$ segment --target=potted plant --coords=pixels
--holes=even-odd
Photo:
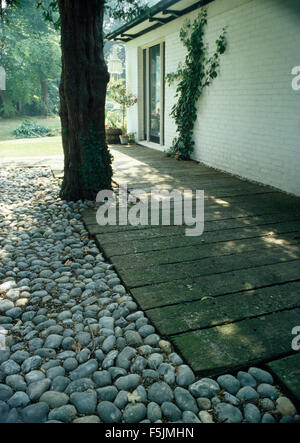
[[[120,121],[118,112],[112,111],[108,111],[106,117],[106,139],[108,144],[118,144],[119,142],[119,137],[122,133],[122,129],[120,127],[121,122]]]
[[[130,107],[137,103],[137,98],[131,93],[126,91],[126,85],[121,81],[117,81],[119,82],[114,81],[109,84],[108,93],[110,99],[114,101],[121,106],[122,120],[122,135],[120,135],[120,140],[121,144],[128,144],[129,138],[126,129],[125,118],[126,120],[126,110]]]

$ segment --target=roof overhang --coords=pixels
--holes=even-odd
[[[110,40],[128,42],[162,26],[202,6],[204,6],[215,0],[162,0],[151,8],[149,10],[145,15],[137,18],[131,22],[106,35],[106,38]]]

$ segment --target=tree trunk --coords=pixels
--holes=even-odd
[[[62,73],[60,88],[60,114],[62,129],[62,136],[64,155],[64,177],[60,194],[61,198],[68,201],[74,201],[82,199],[93,200],[100,190],[111,188],[111,179],[112,175],[111,158],[105,140],[105,103],[106,89],[109,77],[103,54],[103,37],[102,32],[103,26],[104,0],[90,0],[86,2],[79,0],[58,0],[61,20]]]
[[[45,115],[47,116],[48,112],[48,85],[46,80],[41,80],[41,92],[44,108]]]

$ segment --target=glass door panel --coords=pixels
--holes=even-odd
[[[149,92],[150,98],[149,102],[150,108],[150,140],[157,143],[160,143],[160,131],[161,95],[161,74],[160,45],[156,45],[149,49],[149,65],[150,71],[149,75],[150,79]]]

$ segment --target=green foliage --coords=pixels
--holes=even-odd
[[[207,10],[202,10],[192,24],[188,20],[180,30],[180,39],[187,51],[184,64],[178,66],[176,73],[171,73],[166,76],[169,85],[178,80],[176,91],[177,103],[172,107],[171,115],[174,119],[177,126],[178,135],[174,140],[171,148],[168,154],[178,159],[185,160],[189,159],[194,148],[193,133],[194,124],[197,118],[197,102],[202,94],[203,90],[217,77],[220,64],[220,56],[226,51],[226,31],[224,28],[216,43],[216,49],[213,55],[209,57],[209,52],[208,47],[205,42],[205,28],[207,24]]]
[[[131,93],[126,91],[126,85],[121,81],[111,81],[108,86],[108,97],[115,102],[121,106],[122,116],[122,128],[124,132],[126,132],[125,123],[126,109],[132,106],[137,103],[137,98]]]
[[[58,88],[60,77],[60,69],[61,59],[59,36],[51,24],[44,22],[41,11],[35,9],[33,0],[20,0],[20,8],[8,8],[5,22],[1,23],[2,31],[0,38],[0,65],[3,65],[6,71],[7,89],[4,100],[0,101],[0,112],[2,116],[7,117],[18,115],[38,115],[57,112],[59,99]],[[48,90],[48,104],[46,95]]]
[[[94,200],[98,192],[103,189],[111,189],[112,165],[113,158],[105,143],[100,140],[105,140],[105,137],[101,136],[98,132],[94,130],[92,123],[91,122],[87,137],[83,135],[79,137],[81,144],[81,175],[84,186],[90,195],[90,199]],[[99,184],[101,184],[101,188],[99,188]]]
[[[53,131],[43,126],[29,120],[24,120],[21,125],[19,125],[14,131],[15,136],[16,134],[16,138],[35,138],[49,136],[54,135]]]

